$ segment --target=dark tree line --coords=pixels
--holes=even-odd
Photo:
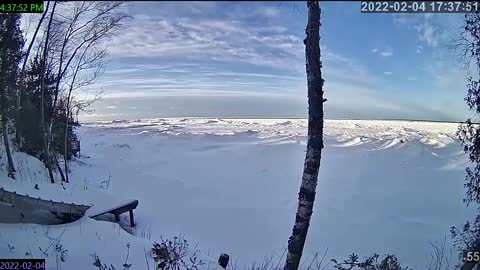
[[[474,113],[477,118],[480,114],[480,13],[465,14],[465,26],[457,44],[455,44],[460,50],[462,54],[462,59],[466,66],[469,76],[467,80],[467,93],[465,101],[469,109]],[[480,202],[480,125],[476,124],[479,120],[468,118],[465,123],[461,125],[458,131],[459,138],[462,143],[464,152],[468,155],[470,166],[466,168],[465,186],[466,190],[466,195],[464,201],[468,207],[472,203],[477,205],[477,210]],[[480,215],[479,214],[472,222],[468,222],[461,228],[452,227],[451,232],[455,240],[455,244],[459,250],[459,259],[466,258],[468,252],[480,252]],[[469,270],[474,268],[475,264],[474,262],[465,261],[461,266],[461,270]],[[474,74],[469,74],[471,70]]]
[[[36,19],[36,27],[30,40],[25,39],[26,34],[21,31],[21,14],[0,14],[0,114],[2,138],[9,178],[15,179],[15,160],[12,154],[14,149],[30,154],[42,160],[49,173],[51,183],[55,182],[55,170],[62,180],[68,182],[68,161],[79,151],[79,144],[74,127],[78,125],[78,121],[74,121],[74,115],[88,106],[92,101],[78,101],[75,94],[80,89],[93,84],[102,73],[106,63],[108,40],[120,30],[127,16],[123,7],[125,2],[114,1],[110,2],[95,2],[73,1],[67,2],[47,1],[45,12]]]
[[[24,43],[22,34],[19,28],[20,26],[20,15],[16,14],[0,14],[0,30],[1,32],[0,39],[0,99],[1,128],[3,142],[7,159],[8,175],[12,178],[14,178],[15,167],[13,161],[11,153],[9,137],[9,127],[8,123],[12,119],[14,107],[10,106],[12,104],[17,86],[18,78],[18,67],[22,58],[22,51]]]

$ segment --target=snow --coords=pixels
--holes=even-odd
[[[60,263],[63,269],[90,269],[92,261],[89,254],[96,252],[105,263],[120,266],[123,262],[127,241],[130,245],[130,256],[134,269],[145,269],[145,250],[149,250],[152,241],[159,240],[161,235],[169,237],[181,234],[193,245],[198,242],[204,257],[208,251],[214,261],[221,252],[231,255],[241,266],[262,260],[265,255],[280,251],[286,246],[294,220],[305,152],[307,121],[302,119],[263,119],[169,118],[88,122],[78,129],[82,145],[82,157],[71,163],[71,185],[50,185],[38,160],[15,153],[15,158],[20,159],[22,179],[14,182],[5,177],[0,178],[0,185],[8,190],[38,195],[44,198],[92,204],[96,207],[138,199],[140,203],[134,213],[137,227],[132,236],[115,224],[83,218],[69,225],[0,224],[0,257],[24,257],[25,251],[31,249],[35,256],[43,256],[37,247],[47,247],[51,240],[43,232],[53,235],[62,234],[61,243],[68,251],[67,261]],[[425,269],[430,242],[444,239],[451,225],[459,225],[472,216],[473,211],[462,204],[464,171],[468,162],[454,136],[459,124],[403,121],[327,120],[325,124],[325,140],[314,212],[304,255],[311,258],[315,252],[323,253],[328,247],[327,258],[344,258],[352,252],[365,256],[374,253],[395,253],[412,268]],[[56,269],[55,254],[47,257],[48,269]],[[146,232],[151,235],[150,240],[141,238]],[[40,190],[33,189],[34,183],[39,183]],[[10,251],[8,244],[15,246],[15,251]]]

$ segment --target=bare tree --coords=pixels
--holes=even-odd
[[[93,39],[84,49],[81,55],[76,58],[69,84],[66,107],[66,116],[64,136],[64,168],[66,181],[69,182],[68,168],[68,164],[69,130],[69,123],[73,114],[72,110],[73,96],[72,94],[74,90],[80,89],[91,84],[103,73],[106,62],[105,59],[107,55],[107,51],[106,47],[96,46],[96,39]],[[79,79],[81,73],[86,71],[86,75]]]
[[[53,107],[55,113],[57,109],[57,104],[60,91],[60,84],[70,70],[70,67],[78,54],[81,54],[83,48],[90,47],[92,43],[98,43],[111,37],[122,26],[124,21],[128,16],[122,9],[124,2],[120,1],[108,2],[91,2],[84,1],[80,2],[74,2],[68,3],[74,6],[69,15],[58,14],[59,19],[56,22],[57,28],[63,37],[61,41],[58,59],[57,83],[55,87]],[[51,132],[53,121],[49,125],[49,131]]]
[[[49,51],[47,55],[49,63],[54,67],[56,80],[53,92],[53,100],[50,110],[56,116],[59,108],[58,104],[59,100],[64,98],[63,93],[67,91],[66,98],[67,108],[66,112],[67,122],[71,113],[71,101],[73,97],[72,91],[79,89],[93,83],[100,74],[105,64],[104,60],[107,56],[106,49],[106,43],[121,27],[128,16],[123,8],[124,1],[106,2],[72,1],[58,4],[57,10],[53,9],[48,28],[49,35],[47,37],[49,46],[45,46]],[[45,125],[44,133],[46,145],[44,155],[48,157],[53,156],[58,170],[63,181],[68,181],[68,172],[63,173],[53,148],[54,142],[53,128],[55,117],[51,117]],[[91,76],[79,76],[84,74],[91,71]],[[63,152],[67,151],[67,143],[63,142],[65,147]],[[65,123],[65,130],[68,131],[68,123]],[[66,154],[64,153],[64,162],[67,163]],[[63,168],[68,169],[67,164]]]
[[[430,243],[431,249],[428,259],[427,270],[447,270],[451,269],[452,256],[453,250],[452,248],[447,248],[447,237],[445,236],[443,240]]]
[[[48,145],[46,129],[45,116],[45,77],[47,64],[48,52],[48,45],[51,27],[55,10],[56,9],[57,1],[54,1],[48,25],[46,29],[46,33],[44,39],[43,53],[42,58],[41,81],[41,86],[40,84],[41,92],[41,123],[43,139],[43,153],[45,162],[44,163],[48,171],[51,182],[52,183],[56,182],[55,181],[50,163],[50,158],[48,149]]]
[[[288,251],[284,268],[286,270],[298,270],[306,239],[314,204],[315,197],[322,150],[324,146],[323,141],[323,103],[327,100],[323,98],[323,89],[324,81],[322,77],[321,69],[322,65],[320,59],[320,6],[318,1],[307,1],[308,15],[308,20],[306,30],[307,37],[304,41],[305,45],[306,67],[308,94],[308,124],[307,147],[303,173],[300,190],[298,196],[298,207],[293,230],[288,242]]]
[[[20,84],[17,90],[16,109],[16,121],[19,122],[20,120],[21,100],[23,88],[26,86],[24,85],[25,79],[25,72],[29,57],[32,48],[35,42],[38,33],[49,9],[50,1],[48,1],[44,12],[38,22],[34,32],[33,36],[25,53],[22,66],[20,73]],[[16,138],[18,143],[21,144],[21,138],[20,129],[16,129]]]

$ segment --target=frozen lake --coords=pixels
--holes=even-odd
[[[111,175],[110,192],[140,199],[140,206],[137,212],[138,230],[151,230],[151,239],[158,239],[162,235],[182,234],[193,243],[198,242],[201,249],[216,255],[223,251],[239,258],[239,263],[246,264],[273,252],[281,252],[290,234],[295,212],[304,156],[306,124],[305,120],[199,119],[175,119],[91,122],[80,129],[83,154],[91,157],[74,166],[72,178],[104,179]],[[410,266],[419,269],[424,268],[429,249],[429,242],[438,241],[449,235],[449,226],[464,223],[470,212],[462,205],[464,170],[467,163],[460,146],[454,139],[457,124],[440,123],[378,121],[328,120],[326,124],[326,144],[321,165],[316,203],[306,248],[307,257],[317,252],[322,253],[328,248],[327,258],[344,258],[353,251],[361,255],[394,253]]]

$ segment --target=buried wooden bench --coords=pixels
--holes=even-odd
[[[129,212],[130,224],[131,228],[135,226],[133,211],[138,205],[138,200],[133,200],[121,205],[107,210],[99,211],[95,213],[89,215],[90,218],[95,218],[108,213],[113,215],[115,216],[115,220],[116,222],[120,221],[120,215],[124,213]]]

